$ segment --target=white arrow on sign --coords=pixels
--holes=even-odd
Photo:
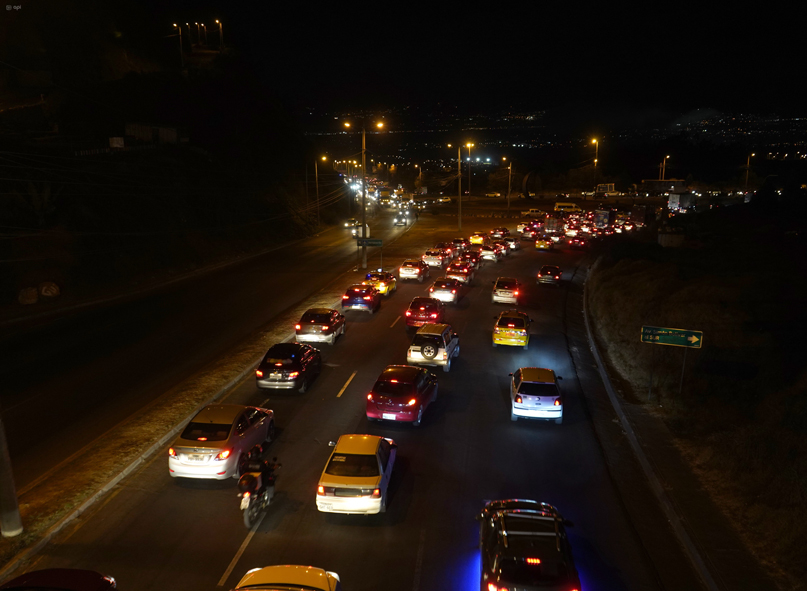
[[[699,338],[693,335],[687,338],[687,340],[694,344],[700,340]]]

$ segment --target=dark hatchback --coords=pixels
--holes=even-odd
[[[416,297],[410,303],[409,307],[405,313],[406,323],[408,327],[419,327],[428,323],[437,324],[442,323],[444,319],[445,309],[443,302],[436,298],[424,297]]]
[[[427,370],[419,367],[400,365],[390,365],[384,370],[367,396],[366,411],[366,416],[370,421],[383,420],[402,422],[410,422],[415,426],[420,426],[425,409],[436,400],[438,387],[437,377]]]
[[[342,310],[361,310],[369,312],[372,316],[380,307],[381,301],[381,296],[379,291],[370,285],[358,284],[354,284],[348,288],[342,298]]]
[[[319,350],[306,344],[298,343],[279,343],[270,348],[256,370],[256,383],[259,388],[266,389],[296,389],[303,394],[309,386],[321,371],[321,356]]]
[[[548,504],[530,500],[511,499],[488,502],[477,518],[480,522],[480,543],[482,563],[482,574],[479,588],[483,591],[506,590],[531,591],[580,591],[581,585],[565,530],[572,523],[562,517],[556,508]]]

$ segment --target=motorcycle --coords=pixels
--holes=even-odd
[[[251,529],[257,521],[262,511],[268,507],[273,497],[276,479],[275,471],[280,465],[273,462],[263,470],[257,470],[246,472],[241,476],[238,483],[239,495],[241,499],[240,508],[243,512],[243,520],[246,528]]]

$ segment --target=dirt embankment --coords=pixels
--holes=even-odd
[[[662,249],[652,242],[653,236],[623,239],[604,245],[587,286],[591,316],[609,363],[625,396],[663,414],[678,439],[678,445],[718,504],[722,506],[748,544],[787,588],[803,588],[807,567],[802,555],[807,541],[807,379],[800,341],[807,328],[807,241],[786,227],[789,219],[803,212],[778,209],[775,213],[752,206],[737,206],[690,217],[682,229],[696,248]],[[640,330],[643,325],[699,330],[704,332],[703,348],[687,350],[684,375],[681,383],[685,349],[640,343]]]

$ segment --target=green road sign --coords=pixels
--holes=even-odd
[[[701,348],[703,339],[703,332],[682,329],[647,326],[643,326],[641,332],[641,342],[664,345],[677,346],[691,348]]]
[[[357,246],[382,246],[382,239],[357,238]]]

